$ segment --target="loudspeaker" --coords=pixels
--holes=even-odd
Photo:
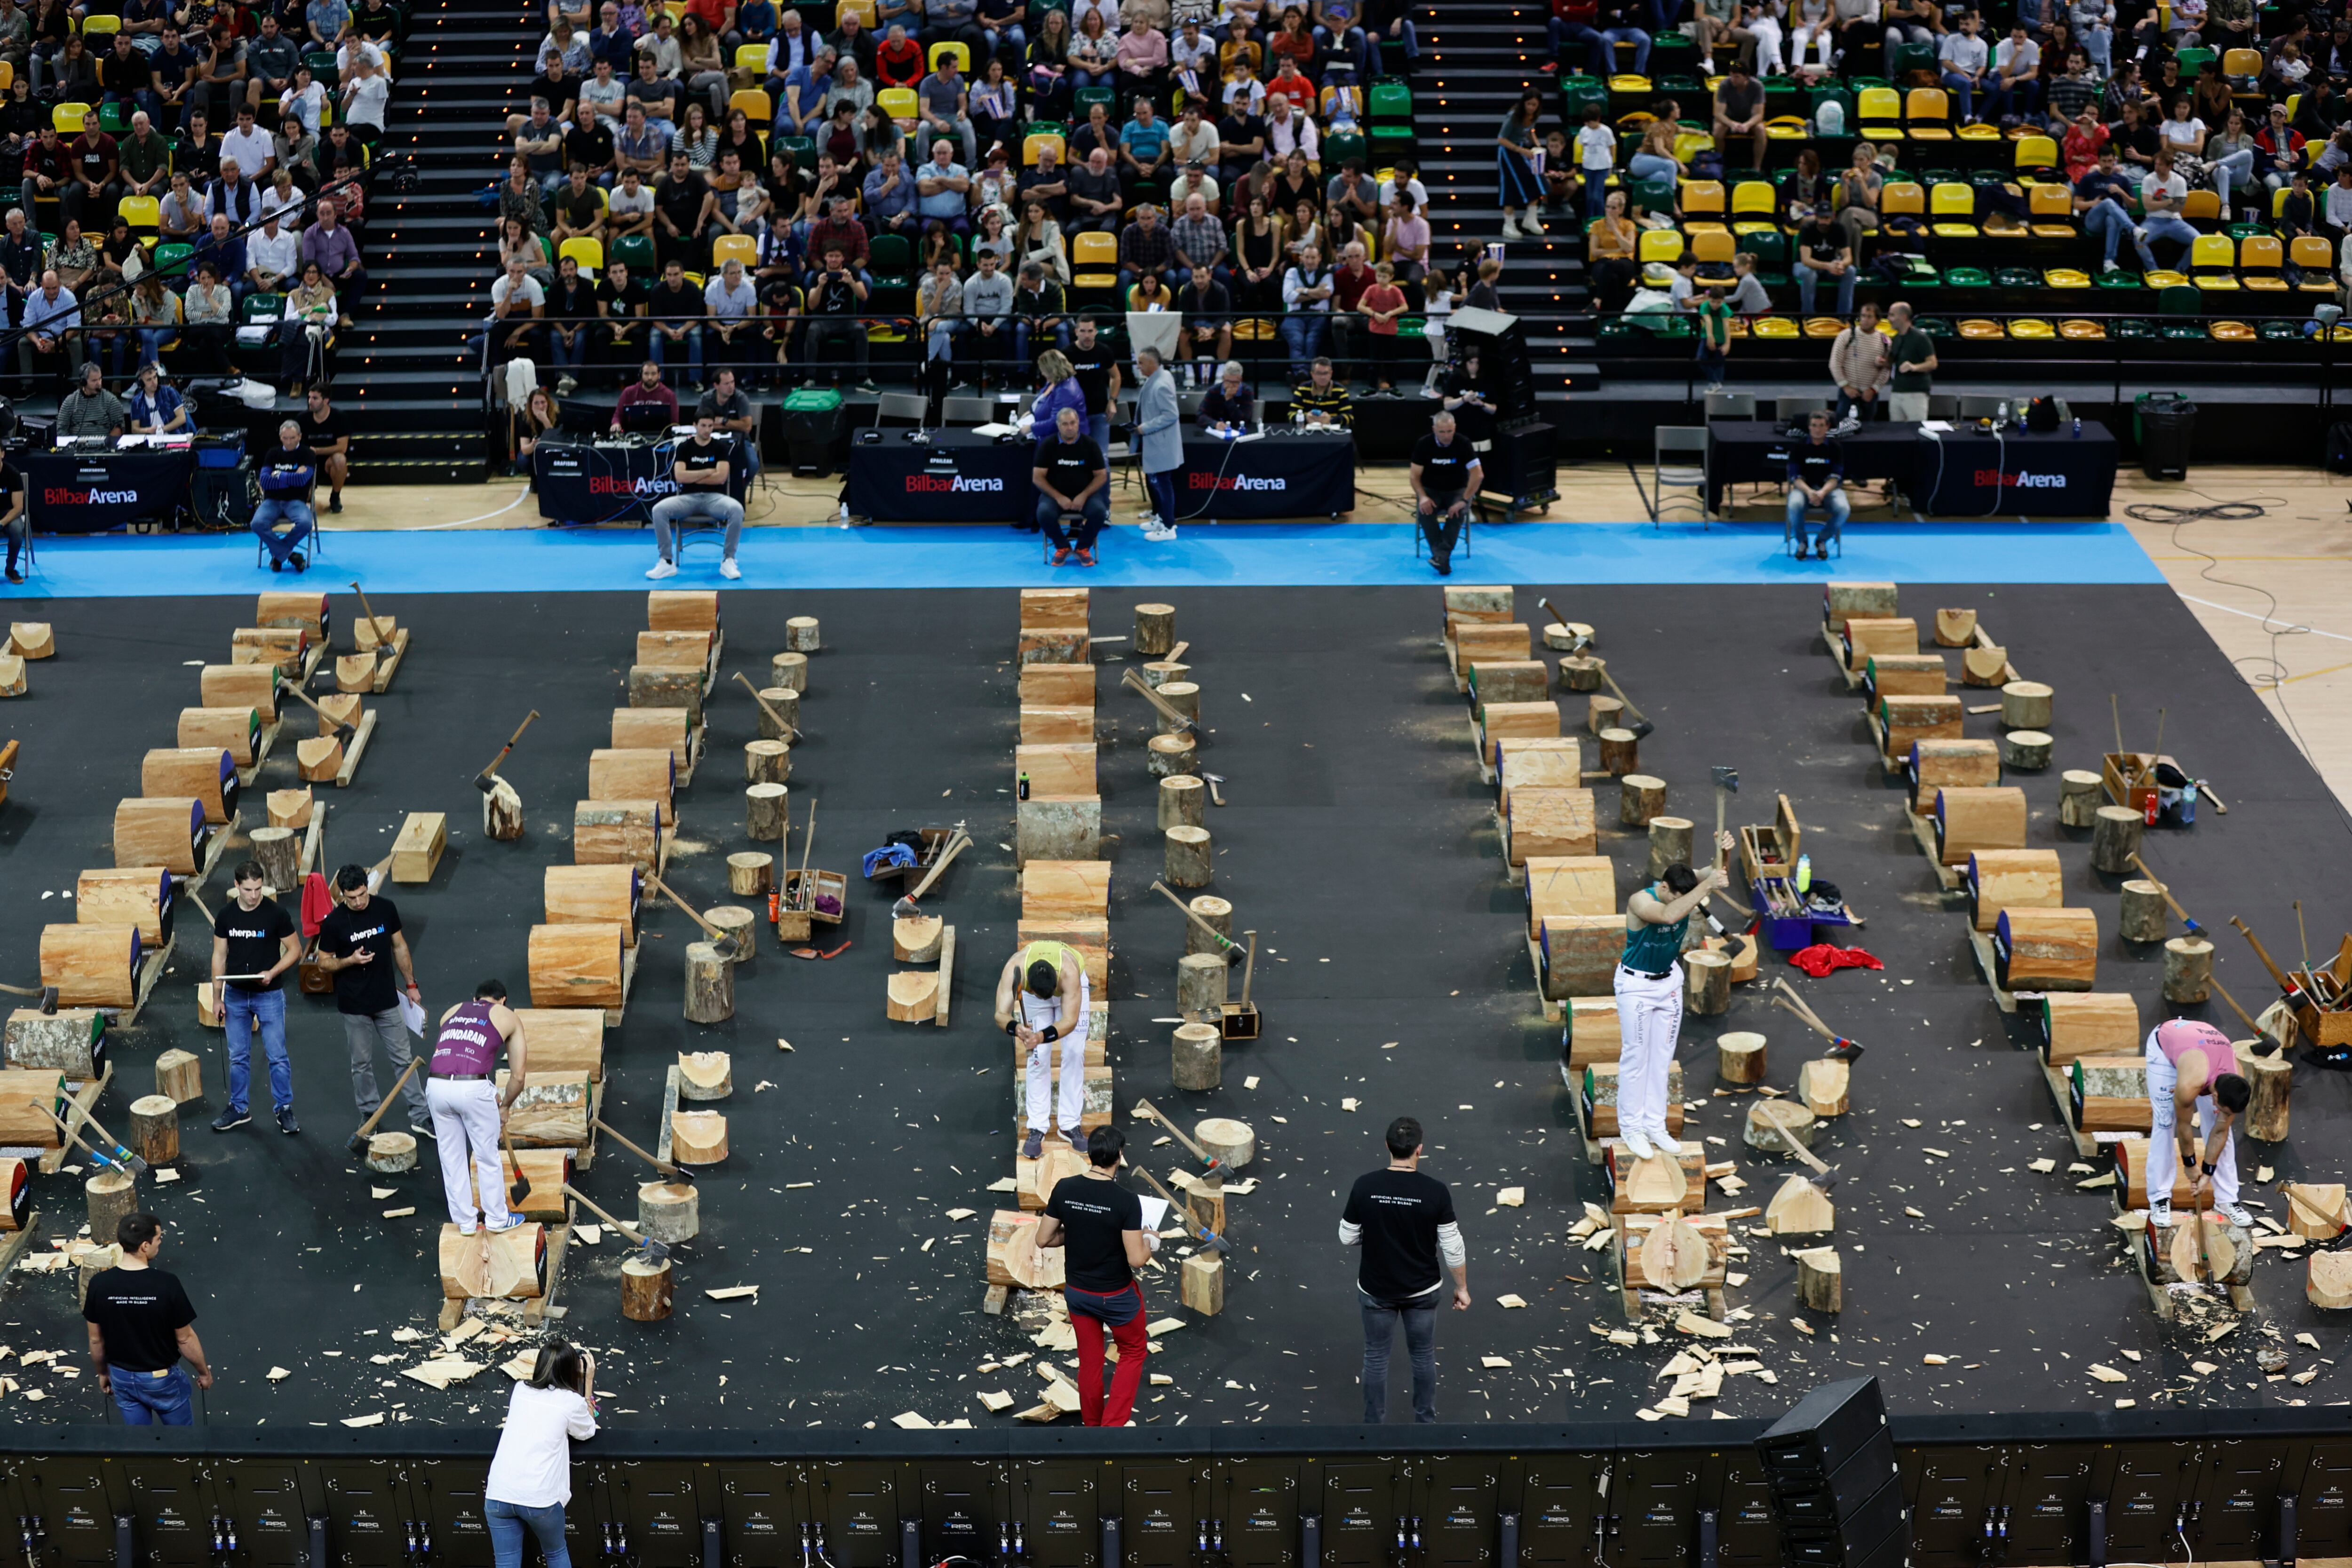
[[[1907,1554],[1908,1537],[1895,1451],[1877,1379],[1868,1378],[1825,1385],[1810,1395],[1756,1441],[1788,1562],[1811,1568],[1896,1568]]]
[[[1868,1447],[1883,1447],[1891,1462],[1893,1443],[1887,1430],[1883,1396],[1874,1376],[1824,1385],[1811,1392],[1755,1442],[1769,1483],[1779,1489],[1785,1475],[1801,1486],[1817,1485]]]
[[[1557,491],[1556,428],[1547,423],[1538,423],[1496,432],[1484,456],[1485,487],[1490,492],[1505,494],[1517,498],[1551,496]]]

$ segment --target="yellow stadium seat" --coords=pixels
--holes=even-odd
[[[2087,273],[2077,268],[2051,268],[2044,273],[2045,285],[2053,288],[2068,289],[2087,288],[2092,286],[2092,280]]]
[[[758,242],[750,235],[723,235],[714,239],[711,246],[711,256],[714,267],[720,267],[730,259],[740,260],[749,268],[756,263],[758,255]]]
[[[2192,245],[2188,264],[2192,280],[2199,287],[2209,290],[2235,290],[2239,286],[2234,269],[2236,265],[2235,244],[2227,235],[2205,235],[2198,237]]]
[[[1799,141],[1808,139],[1811,133],[1809,124],[1801,117],[1783,115],[1768,120],[1765,127],[1769,141]]]
[[[2064,340],[2075,341],[2105,340],[2106,333],[2104,325],[2098,321],[2083,319],[2070,319],[2060,323],[2059,335]]]
[[[844,15],[857,15],[862,26],[869,32],[877,26],[877,11],[875,0],[840,0],[835,8],[835,25]]]
[[[1025,167],[1038,164],[1040,150],[1049,148],[1054,152],[1058,161],[1066,157],[1066,143],[1063,135],[1049,133],[1032,133],[1023,140],[1023,160]]]
[[[1685,250],[1685,240],[1681,233],[1674,229],[1651,229],[1643,231],[1639,238],[1638,259],[1643,266],[1655,261],[1672,264],[1679,261]]]
[[[2181,217],[2191,223],[2219,221],[2221,202],[2218,193],[2209,189],[2198,189],[2188,193],[2181,208]]]
[[[120,15],[88,15],[83,19],[79,30],[87,37],[94,35],[110,35],[120,32],[124,25]],[[104,47],[110,51],[111,44]]]
[[[2257,335],[2254,329],[2247,323],[2234,320],[2220,320],[2210,324],[2210,336],[2216,340],[2230,342],[2250,342],[2255,340]]]
[[[1736,242],[1730,234],[1718,229],[1691,233],[1691,244],[1693,255],[1702,264],[1730,263],[1737,251]]]
[[[2226,78],[2252,78],[2259,76],[2263,68],[2263,56],[2260,50],[2249,47],[2235,47],[2225,50],[2221,57],[2222,71]]]
[[[52,123],[61,136],[79,136],[82,131],[90,111],[90,105],[80,102],[64,102],[57,105],[52,112]]]
[[[1706,232],[1728,233],[1722,220],[1726,211],[1726,191],[1721,182],[1693,180],[1683,183],[1680,191],[1680,202],[1685,216],[1684,229],[1694,235]]]
[[[1075,235],[1071,258],[1074,268],[1115,268],[1118,261],[1118,241],[1115,235],[1096,232],[1086,232]],[[1116,284],[1116,272],[1111,270],[1095,271],[1074,271],[1073,285],[1078,287],[1110,287]]]
[[[155,231],[160,225],[160,199],[150,196],[125,196],[118,203],[118,214],[121,220],[135,231]]]
[[[2070,187],[2060,183],[2044,183],[2028,187],[2030,231],[2034,237],[2062,239],[2073,238],[2076,234]]]
[[[2010,324],[2010,335],[2012,340],[2050,340],[2055,337],[2054,329],[2049,321],[2038,319],[2024,318],[2012,320]]]
[[[2019,138],[2014,150],[2014,168],[2020,171],[2045,170],[2056,167],[2059,161],[2058,149],[2054,140],[2045,135],[2031,134]]]
[[[1748,180],[1733,186],[1730,209],[1733,233],[1740,235],[1779,232],[1777,190],[1769,183],[1760,180]]]
[[[1673,153],[1677,162],[1686,169],[1695,156],[1699,153],[1715,150],[1716,143],[1711,134],[1687,130],[1678,131],[1674,141]]]
[[[1814,339],[1834,339],[1843,329],[1845,323],[1836,317],[1816,316],[1806,319],[1803,324],[1804,336]]]
[[[2307,235],[2295,238],[2289,246],[2289,261],[2305,274],[2305,280],[2300,287],[2302,291],[2325,295],[2333,293],[2335,286],[2332,272],[2334,260],[2331,242],[2323,236]]]
[[[1978,238],[1979,232],[1973,220],[1974,187],[1956,182],[1936,184],[1931,195],[1931,210],[1935,219],[1930,231],[1939,238]]]
[[[1612,93],[1622,93],[1647,95],[1653,90],[1651,78],[1646,76],[1629,73],[1613,74],[1608,78],[1607,86]]]
[[[765,44],[746,44],[738,46],[733,57],[735,70],[763,76],[768,72],[772,47]]]
[[[883,110],[899,123],[902,130],[910,129],[919,117],[919,98],[913,89],[903,88],[886,88],[877,92],[877,100]]]
[[[1889,181],[1882,186],[1880,207],[1882,214],[1924,216],[1926,210],[1926,191],[1919,184],[1906,181]]]
[[[2142,280],[2145,287],[2153,290],[2186,286],[2190,282],[2189,278],[2179,271],[2169,269],[2159,269],[2145,273]]]
[[[2287,286],[2281,273],[2284,259],[2284,246],[2275,235],[2252,235],[2241,240],[2239,247],[2239,264],[2242,285],[2249,290],[2284,291]]]
[[[1980,122],[1959,126],[1955,132],[1958,139],[1977,141],[2000,140],[2000,132],[1995,126]]]
[[[959,72],[969,76],[971,69],[971,50],[965,43],[944,40],[931,46],[928,57],[928,68],[933,72],[940,68],[942,58],[951,56],[955,58]]]
[[[12,89],[15,77],[13,63],[0,59],[0,91],[5,91]]]
[[[751,126],[756,130],[771,126],[775,116],[772,96],[763,89],[744,89],[737,90],[730,95],[729,106],[730,110],[742,110]]]
[[[1752,335],[1759,340],[1792,340],[1801,337],[1801,328],[1794,319],[1775,316],[1761,318],[1753,323]]]
[[[1871,88],[1862,90],[1857,102],[1857,118],[1863,137],[1873,140],[1901,140],[1902,99],[1892,88]]]
[[[2000,322],[1983,319],[1963,319],[1958,326],[1963,340],[1987,340],[2001,339],[2005,334]]]
[[[583,275],[592,277],[602,274],[604,265],[604,247],[599,240],[592,236],[578,235],[564,239],[559,248],[558,258],[571,257],[575,259]]]
[[[1948,95],[1940,88],[1919,88],[1909,90],[1905,108],[1906,134],[1913,141],[1949,141],[1952,136]]]

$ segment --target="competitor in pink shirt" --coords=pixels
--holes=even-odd
[[[2184,1163],[2191,1179],[2191,1210],[2201,1207],[2209,1183],[2211,1205],[2234,1225],[2250,1225],[2252,1218],[2239,1203],[2239,1178],[2231,1129],[2250,1101],[2250,1085],[2235,1070],[2234,1051],[2227,1037],[2208,1023],[2176,1019],[2158,1025],[2146,1039],[2146,1065],[2152,1115],[2147,1179],[2151,1218],[2159,1226],[2171,1223],[2170,1198],[2176,1176]],[[2193,1133],[2189,1123],[2192,1112],[2197,1124]],[[2197,1140],[2206,1140],[2201,1155]]]

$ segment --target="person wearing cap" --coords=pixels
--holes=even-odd
[[[1090,996],[1084,957],[1075,949],[1055,940],[1027,943],[1008,958],[998,978],[995,1019],[1024,1054],[1026,1134],[1021,1151],[1023,1158],[1039,1159],[1048,1123],[1082,1155],[1087,1151],[1080,1123],[1084,1102],[1086,1057],[1089,1032]],[[1056,1041],[1062,1041],[1058,1096],[1054,1093],[1052,1061]]]

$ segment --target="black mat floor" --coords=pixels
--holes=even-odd
[[[1102,674],[1101,768],[1115,851],[1111,1053],[1121,1112],[1139,1094],[1256,1125],[1260,1186],[1229,1206],[1239,1251],[1220,1319],[1181,1312],[1171,1281],[1147,1285],[1154,1315],[1175,1314],[1141,1419],[1349,1423],[1360,1416],[1351,1258],[1334,1235],[1339,1200],[1392,1114],[1417,1113],[1464,1217],[1477,1306],[1440,1322],[1444,1418],[1621,1418],[1654,1399],[1670,1345],[1610,1346],[1593,1333],[1622,1322],[1603,1259],[1563,1236],[1601,1182],[1583,1160],[1524,951],[1521,894],[1506,885],[1464,718],[1437,649],[1437,590],[1099,591],[1094,630],[1125,632],[1137,599],[1174,598],[1226,779],[1215,887],[1260,934],[1265,1040],[1229,1052],[1221,1092],[1172,1092],[1166,1044],[1180,919],[1149,886],[1160,863],[1142,747],[1149,710]],[[628,1020],[608,1039],[614,1124],[649,1141],[667,1067],[682,1048],[735,1051],[730,1163],[702,1185],[703,1238],[681,1251],[677,1316],[649,1327],[619,1318],[615,1244],[571,1254],[565,1329],[597,1350],[616,1420],[707,1427],[990,1417],[979,1392],[1035,1397],[1034,1368],[975,1369],[1029,1346],[1010,1321],[980,1313],[987,1184],[1011,1173],[1013,1074],[987,997],[1018,913],[1011,853],[1013,592],[730,593],[727,669],[760,675],[790,613],[823,620],[792,784],[796,821],[818,800],[817,862],[845,870],[893,829],[969,821],[978,841],[932,901],[960,929],[954,1028],[886,1023],[887,898],[855,884],[839,959],[798,964],[765,939],[728,1026],[680,1020],[682,915],[653,913]],[[1814,862],[1871,919],[1859,938],[1887,967],[1803,983],[1819,1011],[1873,1048],[1823,1154],[1840,1165],[1847,1310],[1812,1339],[1790,1330],[1794,1266],[1760,1237],[1730,1298],[1778,1386],[1734,1377],[1716,1405],[1741,1416],[1779,1411],[1815,1379],[1877,1370],[1899,1410],[2083,1409],[2122,1396],[2226,1406],[2346,1398],[2345,1331],[2303,1303],[2299,1262],[2266,1253],[2255,1273],[2263,1310],[2318,1378],[2307,1385],[2263,1382],[2247,1331],[2209,1348],[2155,1323],[2107,1224],[2107,1195],[2076,1191],[2042,1075],[1994,1005],[1862,738],[1861,712],[1820,652],[1810,588],[1554,590],[1659,727],[1642,752],[1685,814],[1706,819],[1707,767],[1738,766],[1747,821],[1789,793]],[[219,1422],[481,1421],[503,1406],[500,1374],[439,1393],[396,1375],[417,1355],[389,1333],[433,1324],[438,1182],[422,1170],[381,1202],[342,1150],[355,1121],[332,1005],[298,998],[290,1012],[301,1137],[204,1130],[222,1101],[223,1038],[195,1026],[190,989],[205,959],[190,921],[163,992],[118,1048],[111,1124],[173,1045],[200,1053],[209,1098],[183,1113],[189,1180],[151,1189],[220,1375],[208,1411]],[[448,811],[452,851],[430,886],[394,889],[435,1011],[488,972],[520,990],[544,865],[568,862],[570,812],[621,694],[645,600],[638,594],[456,597],[378,604],[417,632],[355,786],[329,798],[329,863],[382,856],[406,810]],[[1912,590],[1906,611],[1974,603],[2028,674],[2057,685],[2057,766],[2080,766],[2110,745],[2106,693],[2117,690],[2139,745],[2168,707],[2166,747],[2210,777],[2233,810],[2151,839],[2150,859],[2209,926],[2242,913],[2281,949],[2300,895],[2315,938],[2352,926],[2352,836],[2322,785],[2168,589]],[[0,720],[26,747],[0,820],[0,971],[30,977],[38,935],[82,866],[110,864],[110,813],[195,687],[252,608],[247,601],[53,603],[58,650]],[[742,845],[739,747],[755,734],[751,701],[730,682],[713,700],[710,761],[682,803],[681,888],[722,903],[724,852]],[[2071,894],[2101,912],[2103,989],[2132,988],[2153,1021],[2158,968],[2114,940],[2115,890],[2055,824],[2056,771],[2030,780],[2033,843],[2061,846]],[[2300,1071],[2290,1145],[2242,1153],[2284,1178],[2341,1179],[2352,1080]],[[1721,1020],[1692,1020],[1681,1051],[1694,1100],[1710,1089],[1717,1029],[1762,1030],[1783,1087],[1811,1047],[1751,987]],[[15,1276],[0,1292],[0,1341],[79,1354],[69,1276]],[[523,843],[485,842],[470,779],[529,707],[543,715],[506,769],[529,805]],[[1716,1101],[1692,1119],[1765,1198],[1780,1176],[1738,1144],[1741,1102]],[[100,1419],[92,1380],[27,1372],[43,1419]],[[639,1170],[608,1141],[584,1189],[626,1215]],[[2260,969],[2231,935],[2218,970],[2242,999],[2265,993]],[[45,1222],[80,1221],[78,1178],[37,1178]],[[1629,892],[1643,846],[1612,827],[1602,838]],[[757,1301],[709,1301],[706,1288],[757,1283]],[[2123,1366],[2127,1385],[2092,1383],[2091,1361]],[[261,784],[293,782],[288,745]],[[1496,1208],[1499,1186],[1525,1186],[1525,1207]]]

